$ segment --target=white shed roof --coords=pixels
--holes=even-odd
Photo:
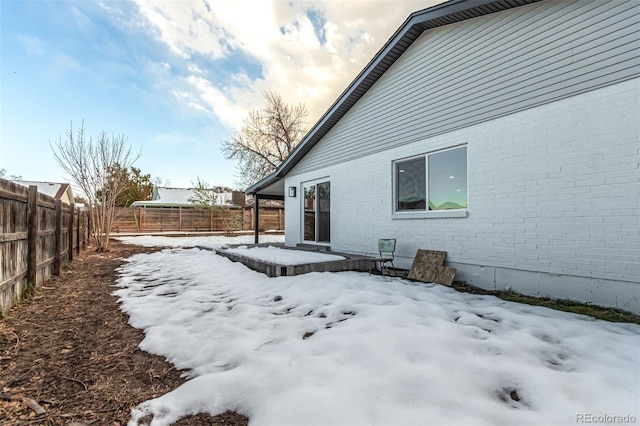
[[[13,182],[23,186],[29,187],[34,185],[38,187],[38,192],[54,198],[56,199],[60,199],[65,202],[69,203],[73,203],[74,198],[72,190],[70,184],[66,183],[44,182],[38,181],[34,181],[14,180]],[[65,196],[65,192],[67,195]]]
[[[142,201],[137,201],[132,203],[132,207],[143,207],[147,206],[154,207],[194,207],[194,203],[189,200],[196,198],[196,194],[194,188],[183,188],[157,187],[153,190],[152,200]],[[216,194],[216,205],[228,205],[232,204],[232,192],[221,192]]]

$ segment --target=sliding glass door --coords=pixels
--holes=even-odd
[[[324,182],[316,182],[304,185],[303,190],[304,197],[303,198],[303,238],[305,242],[330,243],[330,182],[326,181]]]

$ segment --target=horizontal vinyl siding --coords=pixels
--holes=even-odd
[[[494,118],[640,75],[640,1],[552,1],[533,4],[425,32],[310,152],[292,170],[292,174],[308,172]]]

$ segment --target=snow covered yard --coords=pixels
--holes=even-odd
[[[194,247],[198,246],[210,248],[217,248],[228,245],[251,244],[254,242],[254,235],[239,235],[234,237],[218,236],[186,237],[176,236],[137,236],[117,237],[113,238],[126,244],[133,244],[148,247]],[[260,235],[260,243],[284,243],[284,235]]]
[[[175,248],[151,254],[135,255],[120,271],[117,294],[132,326],[146,330],[141,349],[167,357],[177,368],[188,369],[191,380],[168,394],[141,404],[132,412],[132,426],[148,414],[153,414],[152,425],[166,425],[187,414],[204,412],[215,415],[230,409],[248,415],[252,425],[573,425],[598,417],[640,420],[640,325],[606,323],[578,315],[504,301],[493,297],[459,293],[440,285],[422,285],[360,273],[315,273],[290,277],[269,278],[206,250],[177,248],[175,243],[163,242]],[[209,236],[209,246],[229,243]]]

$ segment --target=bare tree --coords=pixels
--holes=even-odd
[[[11,174],[7,176],[7,174],[6,169],[2,168],[1,170],[0,168],[0,178],[2,178],[10,180],[21,180],[24,178],[20,175],[17,175]]]
[[[215,189],[207,182],[203,180],[202,181],[198,175],[196,183],[192,181],[193,191],[194,195],[187,200],[198,208],[209,208],[218,205],[217,195]]]
[[[231,206],[227,206],[221,203],[219,195],[223,192],[231,190],[229,188],[221,187],[214,187],[203,180],[201,180],[198,175],[196,184],[192,182],[194,195],[193,197],[189,198],[189,202],[193,203],[196,208],[210,210],[214,214],[221,219],[225,231],[225,235],[232,236],[234,232],[242,228],[242,211],[234,210]]]
[[[250,186],[270,174],[279,166],[301,141],[306,132],[305,121],[308,113],[304,104],[292,106],[285,104],[279,95],[270,91],[262,92],[266,105],[263,109],[251,111],[243,123],[243,127],[234,133],[229,139],[222,142],[222,151],[226,158],[237,160],[238,177],[237,184],[244,188]]]
[[[82,190],[87,198],[91,214],[92,226],[92,235],[98,251],[108,251],[109,241],[112,223],[117,214],[116,199],[125,190],[127,182],[127,175],[122,172],[128,168],[140,157],[140,153],[133,155],[126,136],[112,134],[110,138],[103,130],[95,139],[85,136],[84,121],[78,131],[74,133],[72,122],[63,142],[61,136],[58,142],[50,143],[54,157],[60,165]]]

